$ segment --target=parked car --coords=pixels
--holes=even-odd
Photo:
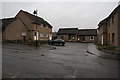
[[[63,47],[65,43],[65,41],[61,39],[53,39],[55,40],[51,40],[47,43],[49,43],[49,45],[59,44],[60,46],[60,43]]]

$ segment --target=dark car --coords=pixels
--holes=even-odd
[[[63,46],[64,46],[65,42],[64,40],[60,39],[53,39],[55,40],[51,40],[48,42],[50,46],[52,43],[52,45],[57,44],[61,45],[60,44]]]

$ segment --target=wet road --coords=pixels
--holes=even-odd
[[[85,51],[88,49],[88,44],[86,43],[68,43],[64,46],[56,46],[56,49],[49,49],[51,48],[45,46],[49,46],[46,44],[41,47],[36,48],[36,47],[26,45],[14,44],[4,44],[3,47],[2,63],[3,71],[2,73],[3,77],[10,78],[118,78],[118,62],[117,60],[107,59],[101,58],[90,54]]]

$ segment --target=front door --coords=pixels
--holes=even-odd
[[[49,34],[49,40],[52,40],[52,34]]]
[[[26,37],[24,36],[23,36],[23,37],[24,42]]]
[[[38,32],[34,32],[34,40],[36,40],[36,37],[38,41]]]
[[[101,43],[103,46],[103,36],[102,34],[102,39]]]
[[[71,35],[68,35],[68,40],[71,40]]]
[[[85,41],[85,37],[83,35],[80,39],[81,42],[84,42]]]

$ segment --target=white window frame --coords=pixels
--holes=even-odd
[[[48,38],[48,33],[46,33],[46,38]]]
[[[94,36],[90,36],[89,38],[90,40],[94,40]],[[92,37],[93,37],[93,38],[92,39]]]
[[[22,32],[22,36],[26,36],[26,32]]]
[[[40,24],[41,27],[43,27],[43,24]]]
[[[43,32],[40,32],[40,37],[43,38],[44,37]]]
[[[47,24],[46,26],[46,30],[48,28]]]

